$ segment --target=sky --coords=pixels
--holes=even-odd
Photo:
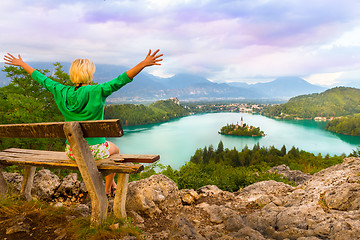
[[[77,58],[89,58],[96,64],[112,64],[132,67],[145,58],[149,49],[159,49],[164,54],[162,66],[149,67],[145,71],[157,76],[166,77],[181,73],[197,74],[215,82],[240,82],[253,83],[270,81],[282,76],[299,76],[313,84],[328,86],[349,81],[358,81],[360,77],[360,0],[193,0],[63,0],[59,1],[55,0],[6,0],[0,2],[0,54],[20,54],[25,61],[58,62],[70,62]]]

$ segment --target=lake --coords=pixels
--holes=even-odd
[[[134,154],[160,154],[160,163],[178,169],[185,163],[189,161],[191,156],[195,153],[196,149],[211,145],[216,149],[220,140],[223,142],[225,148],[241,150],[246,144],[250,149],[259,142],[260,146],[274,146],[280,150],[284,144],[289,151],[294,146],[300,149],[316,154],[320,153],[324,156],[327,154],[334,155],[349,154],[360,145],[360,137],[346,136],[332,133],[324,129],[326,122],[316,122],[312,120],[279,120],[270,118],[260,115],[255,115],[244,113],[225,113],[214,113],[198,114],[185,117],[163,123],[128,127],[124,127],[124,136],[120,138],[110,138],[109,140],[118,145],[121,153]],[[245,124],[259,127],[267,135],[263,137],[250,137],[228,136],[218,134],[218,131],[227,124],[240,122],[242,116]]]

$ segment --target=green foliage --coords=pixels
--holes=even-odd
[[[326,129],[333,132],[341,134],[356,136],[360,136],[360,114],[353,114],[355,115],[340,118],[336,118],[332,120],[327,123]]]
[[[104,119],[120,119],[122,123],[126,126],[138,125],[155,123],[167,121],[174,118],[190,115],[188,111],[182,107],[178,105],[171,100],[160,100],[148,106],[147,107],[141,104],[139,105],[130,104],[112,105],[107,105],[105,108]]]
[[[225,126],[223,126],[219,132],[219,134],[229,135],[240,136],[263,136],[264,134],[264,132],[259,129],[261,128],[258,127],[250,126],[248,129],[246,125],[245,125],[242,127],[232,124],[228,124]]]
[[[341,163],[345,156],[336,156],[331,157],[327,154],[324,158],[321,154],[316,155],[293,147],[287,152],[285,145],[279,150],[273,146],[268,148],[264,147],[260,147],[259,143],[254,145],[253,149],[249,149],[246,145],[240,152],[236,149],[224,149],[222,141],[220,141],[217,149],[215,151],[211,145],[202,149],[197,149],[190,161],[184,165],[178,170],[174,170],[169,166],[165,167],[160,164],[154,164],[147,166],[143,172],[133,176],[130,176],[131,180],[138,180],[160,173],[165,175],[172,179],[177,185],[179,189],[197,189],[206,185],[215,185],[224,190],[233,192],[249,185],[260,181],[271,180],[292,184],[286,179],[279,175],[266,172],[270,168],[283,164],[285,164],[293,170],[298,170],[312,174],[330,166]],[[359,154],[360,150],[353,152]]]
[[[110,215],[103,223],[96,227],[90,227],[90,218],[77,218],[72,221],[67,228],[67,231],[72,235],[72,239],[95,240],[117,239],[121,239],[128,236],[133,236],[137,239],[142,239],[141,233],[140,229],[133,225],[131,221],[127,219],[117,219],[114,215]],[[118,224],[120,228],[114,229],[110,227]]]
[[[28,123],[60,121],[64,121],[63,117],[58,109],[51,93],[49,92],[35,81],[31,77],[26,71],[21,68],[10,66],[2,70],[7,73],[7,77],[11,78],[11,82],[0,89],[0,123],[5,124]],[[18,139],[0,139],[1,146],[0,150],[13,147],[36,149],[56,150],[63,149],[64,141],[63,139]],[[70,84],[70,77],[64,72],[60,63],[54,63],[55,70],[50,78],[56,81],[66,85]],[[40,70],[41,73],[45,74],[49,74],[49,70]]]
[[[351,154],[349,154],[349,157],[360,157],[360,145],[359,145],[356,150],[355,148]]]
[[[359,103],[360,99],[360,89],[344,87],[337,87],[318,94],[313,94],[298,96],[290,99],[287,103],[283,104],[265,107],[261,113],[267,116],[287,119],[300,118],[310,118],[312,119],[316,117],[333,117],[350,115],[356,113],[360,113],[360,107]]]

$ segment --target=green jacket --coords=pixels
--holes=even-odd
[[[32,78],[35,80],[53,94],[56,103],[60,111],[63,115],[66,121],[75,121],[98,120],[103,120],[105,101],[107,97],[128,83],[132,81],[125,72],[111,81],[96,85],[88,85],[80,87],[75,91],[75,86],[66,86],[52,80],[39,72],[36,69],[32,74]],[[90,146],[91,145],[99,144],[105,142],[105,138],[86,138]]]

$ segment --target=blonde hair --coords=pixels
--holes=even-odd
[[[73,83],[89,83],[92,81],[92,77],[95,72],[95,66],[93,62],[92,62],[88,59],[77,59],[73,61],[69,72],[70,78]]]

